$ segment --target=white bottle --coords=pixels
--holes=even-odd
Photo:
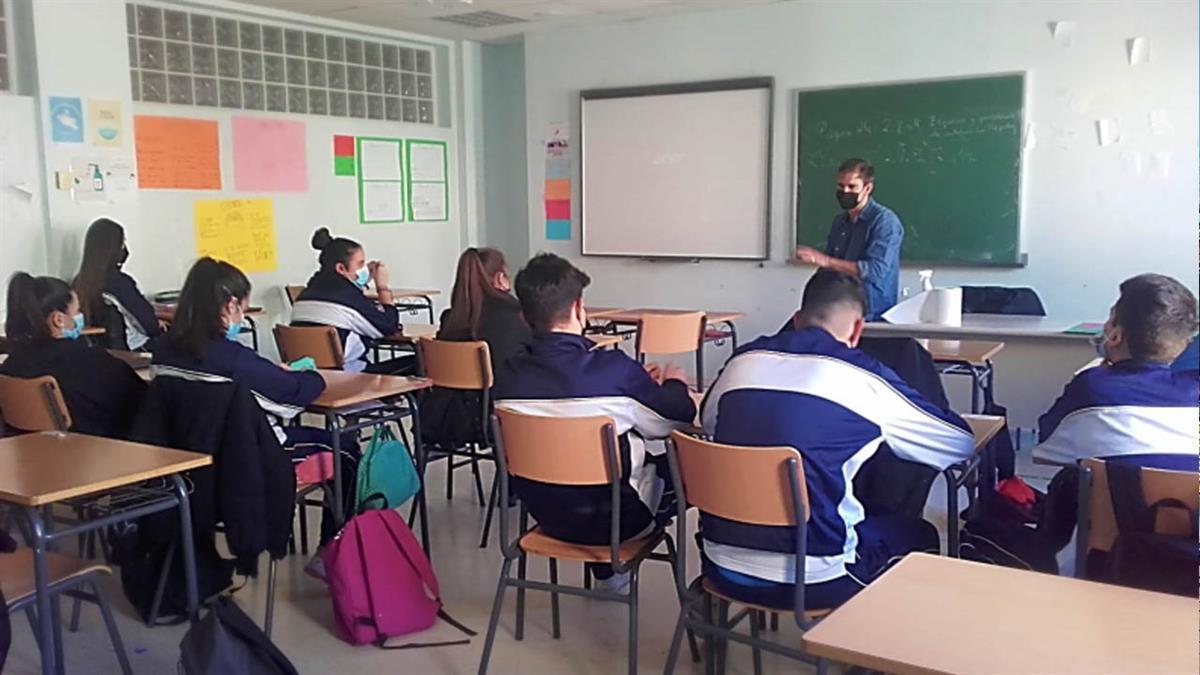
[[[918,271],[919,279],[922,292],[932,291],[934,287],[932,280],[933,270],[926,269]]]

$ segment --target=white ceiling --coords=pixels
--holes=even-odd
[[[463,39],[487,42],[507,40],[530,30],[539,30],[563,25],[634,19],[675,13],[708,11],[752,4],[764,4],[788,0],[238,0],[243,3],[384,28],[454,39]],[[436,20],[441,17],[465,14],[473,12],[491,12],[525,20],[519,23],[477,28]]]

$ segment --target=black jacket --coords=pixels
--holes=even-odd
[[[49,375],[56,379],[72,419],[71,431],[79,433],[122,439],[127,438],[146,391],[146,384],[127,364],[101,349],[90,347],[81,340],[55,339],[31,344],[16,342],[9,342],[10,355],[0,367],[0,374],[23,378],[32,378]]]
[[[295,496],[295,477],[292,465],[263,414],[250,389],[241,384],[203,382],[163,376],[151,382],[148,400],[137,427],[136,440],[213,455],[214,465],[189,473],[195,488],[190,498],[194,525],[198,532],[211,531],[219,522],[224,524],[227,543],[243,573],[253,573],[260,553],[265,550],[277,559],[285,555],[290,534]]]
[[[428,441],[442,445],[457,447],[470,442],[487,442],[487,435],[480,425],[482,402],[476,392],[435,388],[429,392],[421,406],[423,437]],[[509,358],[523,350],[532,341],[532,332],[524,320],[517,300],[509,295],[498,297],[489,295],[485,300],[480,325],[480,338],[489,345],[493,374],[498,373],[500,368]],[[466,341],[473,339],[467,333],[448,331],[446,325],[449,309],[441,315],[441,327],[437,335],[439,340]]]

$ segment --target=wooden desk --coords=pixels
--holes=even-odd
[[[621,313],[625,311],[623,308],[596,306],[585,306],[585,313],[588,319],[596,319],[598,320],[607,318],[609,315]]]
[[[616,348],[624,341],[625,336],[621,335],[603,334],[590,334],[586,335],[594,344],[593,349],[603,349]]]
[[[729,338],[731,345],[731,351],[736,351],[738,344],[737,330],[734,322],[745,317],[745,313],[739,312],[709,310],[692,310],[649,308],[619,309],[599,307],[589,309],[585,307],[589,320],[593,319],[613,325],[637,325],[645,314],[685,314],[697,311],[704,311],[708,326],[723,326],[723,328],[710,329],[707,325],[696,352],[696,385],[701,389],[704,385],[704,373],[703,344],[710,342],[721,342]],[[609,334],[628,335],[637,331],[606,330]]]
[[[1006,345],[1002,342],[967,340],[916,339],[930,354],[941,375],[965,375],[971,378],[971,413],[982,413],[994,397],[994,379],[995,371],[992,360]]]
[[[342,434],[361,430],[393,422],[397,423],[403,440],[413,455],[422,486],[415,497],[420,515],[422,542],[426,554],[430,555],[428,519],[424,483],[425,455],[421,439],[419,404],[416,393],[432,387],[432,381],[426,378],[380,375],[321,369],[317,371],[325,380],[326,390],[305,410],[324,416],[327,428],[332,434],[332,450],[335,457],[340,457]],[[343,523],[341,461],[333,461],[334,483],[333,515],[339,525]],[[412,419],[413,437],[409,443],[401,421],[408,416]],[[402,399],[407,403],[405,407],[394,405]]]
[[[91,337],[105,334],[107,329],[97,326],[85,326],[80,333],[81,336]],[[7,338],[3,332],[2,324],[0,324],[0,348],[2,348],[7,341]]]
[[[198,617],[198,597],[188,492],[180,473],[212,464],[212,457],[202,454],[79,434],[45,432],[0,439],[0,500],[23,508],[29,523],[34,560],[37,618],[39,626],[42,671],[44,675],[58,672],[61,634],[53,627],[61,620],[57,602],[53,602],[48,587],[50,578],[45,554],[57,540],[101,529],[120,522],[171,509],[178,509],[189,611],[191,618]],[[60,532],[51,531],[53,521],[40,512],[53,503],[125,487],[159,477],[169,477],[171,490],[144,490],[134,499],[122,502],[104,515],[80,522]]]
[[[432,324],[416,323],[411,324],[402,324],[400,332],[382,339],[381,342],[389,344],[411,344],[422,338],[434,339],[438,331],[438,327]]]
[[[440,290],[432,289],[393,288],[390,290],[393,296],[393,305],[401,310],[415,312],[419,310],[425,310],[428,314],[429,323],[436,323],[432,297],[442,294]],[[374,291],[365,291],[367,297],[377,300],[379,295]]]
[[[993,474],[991,453],[986,452],[986,445],[1006,427],[1007,421],[1003,416],[969,414],[961,416],[967,423],[974,437],[976,454],[967,459],[952,465],[942,472],[947,484],[947,555],[953,557],[959,556],[960,525],[959,520],[958,489],[966,485],[971,476],[980,472],[981,466],[990,481]],[[978,482],[981,489],[983,481],[982,477]]]
[[[905,558],[802,636],[808,653],[839,662],[892,673],[1193,673],[1200,672],[1197,644],[1197,599],[1150,592],[1057,576],[917,553]]]
[[[1066,333],[1068,329],[1078,324],[1078,320],[1062,320],[1050,317],[984,314],[963,314],[961,326],[948,326],[932,324],[894,324],[880,321],[867,323],[863,334],[869,336],[892,336],[901,335],[915,337],[955,339],[972,338],[1000,339],[1011,338],[1024,338],[1086,341],[1090,337],[1086,334]]]

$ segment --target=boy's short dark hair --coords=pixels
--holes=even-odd
[[[582,292],[590,283],[590,276],[575,267],[567,260],[551,253],[540,253],[529,261],[517,274],[514,286],[525,318],[533,330],[539,332],[549,332],[555,325],[567,320],[572,304],[582,298]]]
[[[855,173],[860,177],[864,184],[868,184],[873,182],[874,174],[874,166],[868,161],[861,158],[851,158],[846,160],[839,166],[838,173],[840,175],[846,173]]]
[[[1120,285],[1120,296],[1113,308],[1114,323],[1122,329],[1132,358],[1136,361],[1171,362],[1184,350],[1197,331],[1197,300],[1190,290],[1173,278],[1160,274],[1146,273],[1128,279]]]
[[[867,306],[866,292],[860,279],[853,275],[828,268],[824,268],[816,272],[807,283],[803,292],[801,308],[799,313],[801,320],[808,322],[822,320],[828,317],[831,310],[840,305],[849,305],[857,308],[859,312],[865,314]]]

